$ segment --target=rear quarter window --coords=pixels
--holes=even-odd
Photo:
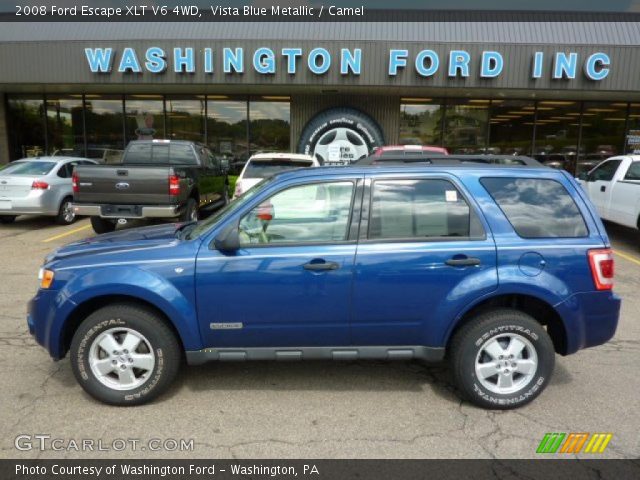
[[[583,217],[571,195],[561,183],[550,179],[518,178],[499,177],[501,178],[484,178],[480,180],[482,184],[501,209],[519,236],[525,238],[573,238],[584,237],[588,235],[588,230]]]

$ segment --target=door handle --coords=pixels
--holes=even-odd
[[[341,266],[335,262],[327,262],[323,260],[321,261],[315,260],[314,260],[303,265],[304,270],[315,271],[325,271],[336,270]]]
[[[605,187],[604,185],[600,187],[600,191],[603,192],[607,191],[606,190],[606,185]]]
[[[476,266],[481,264],[480,259],[475,257],[466,257],[464,258],[452,258],[445,261],[445,264],[451,266]]]

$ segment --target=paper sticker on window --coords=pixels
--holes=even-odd
[[[445,194],[445,198],[447,202],[457,202],[457,191],[455,190],[446,190]]]

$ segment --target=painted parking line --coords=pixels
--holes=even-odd
[[[630,254],[625,254],[618,250],[614,250],[614,254],[615,254],[623,258],[628,261],[640,266],[640,258],[634,256]]]
[[[43,240],[44,241],[41,242],[46,243],[62,238],[87,229],[91,228],[91,225],[87,225],[80,227],[63,233]]]

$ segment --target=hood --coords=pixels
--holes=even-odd
[[[137,250],[162,246],[166,246],[179,241],[176,237],[176,231],[183,223],[173,223],[154,226],[128,229],[100,235],[65,245],[57,249],[46,257],[45,263],[68,258],[98,253],[121,252],[131,249]]]

